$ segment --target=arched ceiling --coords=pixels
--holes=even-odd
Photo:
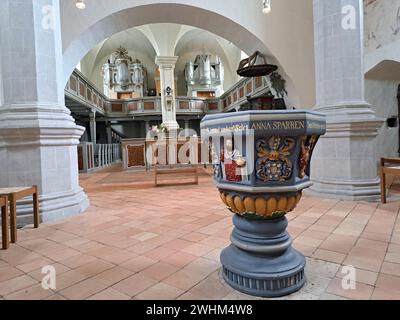
[[[176,45],[174,54],[177,56],[181,56],[188,52],[209,52],[219,56],[225,60],[225,65],[228,61],[229,65],[224,66],[234,70],[238,65],[238,61],[237,57],[240,56],[241,50],[234,45],[228,41],[209,32],[197,28],[193,28],[184,33],[178,40]]]
[[[184,69],[187,62],[194,59],[196,55],[204,52],[219,56],[222,60],[225,68],[226,89],[235,84],[239,79],[236,74],[236,70],[240,60],[242,51],[230,42],[216,35],[204,30],[198,28],[175,24],[163,23],[159,24],[146,25],[126,30],[113,35],[93,48],[81,61],[81,71],[85,75],[97,86],[99,90],[102,90],[102,79],[101,74],[102,66],[116,49],[121,46],[125,47],[133,58],[141,60],[149,72],[150,83],[153,87],[154,79],[154,72],[156,68],[155,61],[156,55],[165,54],[175,55],[179,57],[176,67],[176,74],[179,78],[184,80]]]
[[[216,34],[232,42],[239,48],[248,54],[258,50],[271,56],[276,63],[280,65],[282,74],[287,75],[287,84],[293,88],[291,93],[298,107],[312,107],[315,102],[315,79],[312,4],[312,0],[295,1],[291,0],[281,0],[273,2],[273,9],[271,13],[266,15],[261,12],[262,5],[261,1],[235,0],[172,0],[85,0],[87,6],[86,10],[77,10],[73,1],[61,1],[62,42],[63,46],[64,74],[65,82],[82,57],[100,42],[118,32],[143,25],[157,23],[173,23],[201,28]]]
[[[147,56],[150,60],[154,60],[156,53],[154,48],[147,37],[140,30],[136,29],[129,29],[114,35],[101,43],[99,47],[94,49],[96,52],[96,56],[90,55],[90,61],[85,61],[87,66],[91,61],[91,69],[87,69],[88,74],[92,74],[95,70],[92,69],[100,63],[104,64],[105,62],[116,49],[121,46],[125,47],[129,52],[132,57],[136,57],[139,53],[142,56]]]

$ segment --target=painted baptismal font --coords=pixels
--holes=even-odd
[[[214,179],[222,200],[229,210],[234,214],[233,221],[235,227],[231,236],[231,245],[221,253],[224,280],[234,288],[247,294],[264,297],[275,297],[290,294],[300,289],[305,284],[305,257],[292,247],[292,239],[287,231],[288,221],[285,216],[295,208],[302,196],[302,190],[311,186],[310,175],[310,163],[313,151],[318,139],[326,130],[326,121],[324,116],[315,112],[291,110],[292,111],[250,111],[206,116],[201,123],[203,142],[211,145],[213,159]]]

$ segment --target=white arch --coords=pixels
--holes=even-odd
[[[127,29],[147,24],[160,23],[173,23],[192,26],[212,32],[230,41],[245,52],[251,55],[256,49],[275,57],[282,68],[283,73],[287,74],[293,82],[290,86],[295,89],[290,93],[299,95],[299,107],[311,107],[315,100],[315,93],[312,16],[312,0],[305,0],[300,4],[291,0],[279,0],[274,6],[274,14],[266,16],[262,14],[258,5],[254,1],[230,0],[227,7],[227,0],[216,1],[212,0],[205,0],[196,2],[192,0],[174,0],[174,2],[163,0],[134,0],[113,0],[112,2],[103,0],[88,0],[88,11],[82,13],[75,10],[77,16],[75,21],[71,16],[71,5],[68,1],[63,2],[62,15],[69,16],[69,20],[63,19],[63,28],[62,33],[64,57],[64,81],[66,82],[69,76],[80,59],[93,47],[106,38],[114,34]],[[246,6],[246,10],[240,11],[240,6]],[[89,10],[91,6],[96,6],[96,10]]]

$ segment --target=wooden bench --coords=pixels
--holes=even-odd
[[[400,158],[382,158],[381,161],[380,171],[381,179],[381,201],[384,205],[387,201],[386,184],[386,175],[389,174],[396,175],[400,175]],[[390,164],[387,167],[386,164]],[[399,165],[397,166],[392,166],[394,165]]]
[[[178,168],[174,168],[171,166],[167,168],[163,168],[161,169],[156,165],[154,166],[155,176],[155,181],[154,183],[155,187],[161,186],[160,185],[159,180],[159,176],[169,175],[176,174],[190,174],[194,175],[194,182],[189,184],[194,184],[198,185],[199,181],[198,180],[198,170],[197,166],[193,166],[187,167],[188,166]]]
[[[4,188],[0,188],[0,197],[7,196],[9,201],[10,213],[11,242],[12,243],[16,243],[17,239],[17,213],[16,207],[17,201],[26,197],[32,196],[33,200],[34,218],[34,227],[37,228],[39,227],[39,214],[38,193],[38,189],[36,185],[31,187]]]
[[[8,234],[9,230],[8,219],[8,198],[5,196],[1,197],[0,198],[1,218],[2,224],[2,249],[6,251],[9,247],[9,238]]]

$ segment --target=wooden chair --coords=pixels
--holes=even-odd
[[[387,201],[386,184],[386,176],[387,174],[396,175],[400,175],[400,158],[382,158],[381,161],[380,171],[381,179],[381,201],[384,205]],[[386,164],[390,164],[387,167]],[[399,165],[397,166],[392,166],[394,165]]]
[[[0,188],[0,197],[7,196],[10,204],[10,217],[11,239],[11,243],[16,243],[17,239],[17,214],[16,209],[17,201],[26,197],[32,196],[33,200],[34,216],[34,227],[37,228],[39,227],[39,212],[38,193],[38,189],[36,185],[31,187],[4,188]]]
[[[1,197],[0,198],[1,218],[2,226],[2,249],[6,251],[9,247],[9,238],[8,234],[9,230],[8,219],[8,198],[5,196]]]

